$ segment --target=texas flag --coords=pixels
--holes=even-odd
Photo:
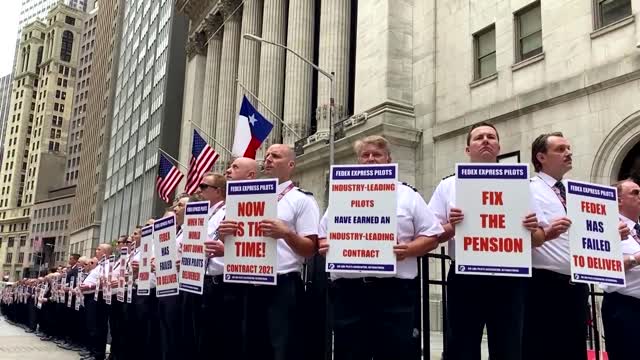
[[[255,159],[256,153],[264,140],[266,139],[274,125],[264,118],[251,104],[244,95],[237,123],[232,151],[233,155],[239,157],[246,157]]]

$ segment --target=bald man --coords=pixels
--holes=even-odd
[[[107,338],[108,324],[108,309],[101,294],[102,288],[100,285],[102,272],[105,265],[98,262],[104,257],[108,258],[112,252],[112,247],[108,244],[99,244],[95,251],[96,258],[88,263],[90,268],[95,260],[96,265],[89,273],[81,285],[80,288],[84,295],[86,325],[88,332],[88,354],[82,359],[104,359],[105,355]],[[99,292],[97,301],[95,300],[94,295],[95,291]]]
[[[278,219],[264,219],[261,224],[261,231],[267,236],[276,239],[278,259],[277,286],[235,284],[243,289],[246,297],[246,311],[240,319],[235,319],[236,324],[246,319],[243,328],[247,330],[243,335],[243,354],[246,359],[265,358],[283,360],[303,358],[301,354],[302,330],[300,319],[303,294],[302,269],[305,258],[312,256],[316,253],[319,216],[319,208],[312,194],[295,186],[291,180],[295,167],[295,153],[288,145],[274,144],[268,148],[264,160],[264,177],[278,179]],[[234,221],[224,220],[217,229],[221,237],[232,235],[237,231],[239,225]],[[228,329],[230,324],[225,324]]]

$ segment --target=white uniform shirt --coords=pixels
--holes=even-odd
[[[397,235],[398,243],[409,243],[419,236],[426,236],[428,237],[440,235],[444,231],[439,221],[428,207],[426,203],[420,194],[412,188],[399,182],[397,188]],[[418,275],[417,258],[410,257],[397,262],[397,268],[396,275],[357,273],[331,273],[331,280],[342,278],[358,278],[370,276],[381,277],[396,277],[402,279],[413,279]],[[323,216],[320,222],[319,231],[319,238],[327,238],[328,210]]]
[[[94,269],[93,268],[85,278],[82,284],[82,285],[89,286],[96,286],[99,280],[100,275],[102,270],[100,266],[98,264]],[[95,288],[93,289],[84,291],[83,293],[86,294],[91,294],[95,292]]]
[[[629,296],[640,299],[640,266],[637,266],[625,272],[626,282],[626,287],[617,287],[600,285],[607,292],[617,292],[623,295]],[[632,232],[627,239],[621,242],[622,253],[627,257],[628,256],[640,253],[640,244],[639,240],[636,240],[633,235],[636,235],[640,240],[640,234],[637,233],[634,228],[635,222],[621,215],[621,219],[625,222]]]
[[[212,240],[218,240],[217,233],[218,226],[225,217],[226,213],[226,205],[221,201],[210,207],[209,218],[207,229],[207,239]],[[223,257],[211,257],[207,262],[206,275],[213,276],[223,275],[224,267]]]
[[[313,196],[304,192],[296,187],[291,188],[278,203],[277,207],[278,211],[278,218],[286,224],[289,229],[294,231],[298,235],[304,237],[318,235],[319,216],[319,209],[316,201]],[[278,274],[284,274],[294,272],[301,272],[304,261],[304,257],[297,254],[291,249],[284,239],[277,239],[278,269]],[[286,190],[292,181],[287,181],[278,185],[278,195]]]
[[[538,214],[538,222],[541,227],[546,228],[557,218],[566,217],[566,211],[559,197],[553,189],[553,187],[557,182],[557,180],[542,172],[541,172],[531,179],[531,191],[535,204],[540,211]],[[532,267],[539,269],[543,269],[552,271],[566,275],[571,275],[568,231],[554,239],[545,241],[543,245],[532,249]]]
[[[443,179],[436,188],[429,202],[428,206],[441,224],[445,224],[449,223],[449,216],[451,208],[456,208],[461,209],[463,214],[465,213],[464,204],[460,204],[456,206],[456,189],[455,191],[456,177],[454,174]],[[530,200],[529,198],[531,212],[536,213],[539,223],[546,224],[546,219],[541,213],[534,199],[534,190],[532,184],[530,184]],[[455,260],[455,237],[448,240],[448,253],[451,258]]]

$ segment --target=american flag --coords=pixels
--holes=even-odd
[[[159,196],[167,203],[171,203],[170,194],[172,193],[184,176],[163,154],[160,154],[160,158],[159,171],[156,182],[156,188]]]
[[[187,176],[187,183],[184,191],[189,194],[193,194],[198,188],[204,174],[210,170],[219,157],[219,154],[215,152],[215,150],[200,136],[196,130],[194,130],[192,146],[192,155]]]

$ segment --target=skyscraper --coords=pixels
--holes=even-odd
[[[22,31],[12,86],[10,113],[5,134],[5,146],[0,174],[0,237],[9,239],[28,237],[30,206],[34,203],[48,198],[50,190],[61,186],[66,158],[67,135],[77,69],[78,46],[85,14],[63,4],[59,4],[48,13],[45,22],[35,21],[26,26]],[[11,275],[18,274],[26,263],[15,264],[4,262],[1,270]]]
[[[111,125],[105,191],[105,210],[102,214],[101,241],[110,241],[120,234],[129,233],[134,226],[153,215],[159,215],[166,205],[155,196],[154,185],[156,181],[159,148],[177,158],[178,149],[184,80],[187,22],[184,16],[176,14],[173,1],[157,1],[143,0],[135,2],[124,2],[124,15],[114,99],[113,119]]]
[[[107,163],[105,160],[109,150],[114,97],[120,50],[120,34],[124,9],[122,0],[104,0],[99,3],[96,25],[95,44],[92,65],[93,69],[90,81],[79,84],[79,91],[83,91],[88,86],[89,92],[84,96],[90,98],[82,107],[82,116],[80,123],[84,123],[83,148],[92,150],[83,152],[81,164],[77,165],[78,176],[75,180],[75,170],[68,171],[70,179],[73,171],[73,181],[77,181],[76,195],[72,206],[69,231],[71,251],[90,256],[91,249],[99,243],[100,223],[102,215]]]

